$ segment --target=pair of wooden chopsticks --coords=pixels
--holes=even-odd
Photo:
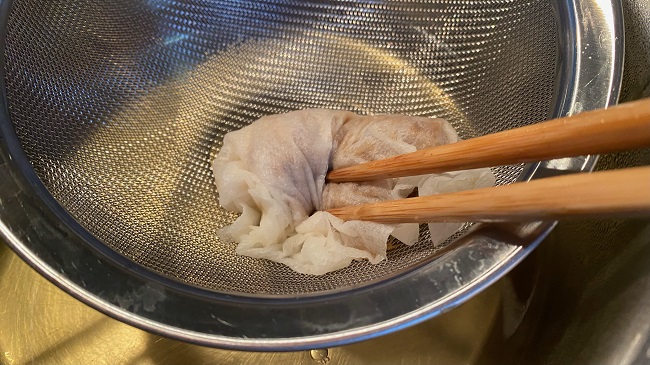
[[[487,221],[509,220],[518,221],[594,216],[650,216],[650,166],[548,178],[522,183],[431,196],[410,198],[327,210],[332,214],[345,220],[364,220],[385,223],[405,223]],[[428,149],[331,171],[326,178],[330,182],[356,182],[530,162],[650,147],[650,98],[579,114]]]

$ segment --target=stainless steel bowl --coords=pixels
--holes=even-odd
[[[446,117],[467,138],[553,117],[606,106],[617,100],[621,73],[622,26],[620,3],[603,1],[451,1],[441,0],[423,4],[404,3],[181,1],[63,1],[17,0],[1,2],[3,59],[0,182],[0,230],[8,243],[21,257],[64,290],[97,309],[130,324],[185,341],[226,348],[287,350],[336,345],[375,337],[422,321],[456,306],[494,282],[524,258],[554,226],[553,222],[477,225],[459,233],[442,248],[427,246],[425,235],[417,246],[393,251],[387,262],[373,267],[365,262],[323,277],[302,276],[277,265],[233,255],[232,247],[217,241],[213,231],[234,218],[219,209],[207,166],[224,134],[265,114],[306,107],[341,108],[370,113],[387,112]],[[500,184],[592,169],[595,155],[494,169]]]

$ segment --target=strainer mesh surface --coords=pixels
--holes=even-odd
[[[111,248],[139,264],[183,282],[221,291],[256,294],[298,294],[334,289],[380,280],[426,259],[438,248],[431,246],[425,229],[418,245],[391,250],[388,260],[376,265],[358,261],[346,269],[318,277],[297,274],[281,264],[234,255],[234,245],[218,241],[216,231],[236,217],[218,207],[210,166],[224,134],[247,124],[264,115],[314,107],[352,110],[361,113],[395,113],[448,118],[464,139],[547,119],[553,100],[557,50],[556,27],[552,7],[546,0],[445,0],[397,2],[385,1],[284,1],[60,0],[15,0],[11,10],[5,50],[5,75],[11,120],[24,149],[39,177],[53,195],[86,229]],[[514,181],[521,172],[520,165],[495,169],[500,185]]]

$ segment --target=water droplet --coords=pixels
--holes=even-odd
[[[312,359],[318,363],[323,364],[327,363],[330,359],[328,355],[329,354],[327,349],[315,349],[310,351],[310,355]]]

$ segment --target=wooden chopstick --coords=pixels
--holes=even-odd
[[[605,217],[620,216],[650,216],[650,167],[641,167],[584,174],[578,174],[534,180],[529,182],[444,194],[387,201],[357,206],[352,206],[327,210],[332,214],[344,220],[360,220],[384,223],[470,222],[487,221],[507,221],[554,220],[559,218],[599,216]]]
[[[605,153],[650,146],[650,98],[615,106],[610,108],[586,112],[571,116],[454,143],[421,150],[411,153],[331,171],[327,176],[328,182],[355,182],[469,169],[539,161],[563,157]]]

